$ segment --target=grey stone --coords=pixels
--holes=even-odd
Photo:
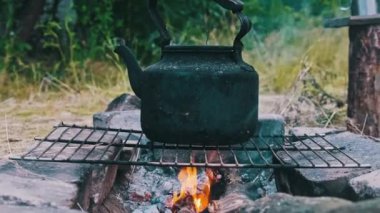
[[[343,130],[333,128],[329,128],[311,127],[296,127],[289,130],[289,134],[292,135],[301,136],[305,135],[305,134],[310,136],[313,135],[319,134],[320,135],[324,135],[333,133],[342,132]]]
[[[113,111],[125,111],[139,109],[141,108],[141,100],[136,96],[128,94],[124,93],[126,94],[122,94],[115,98],[107,107],[106,112]]]
[[[241,194],[234,194],[229,195],[218,201],[214,201],[209,210],[211,213],[216,212],[220,213],[235,212],[263,213],[281,213],[285,212],[298,213],[326,213],[333,209],[341,208],[341,207],[353,204],[349,201],[347,201],[342,199],[329,197],[321,197],[315,198],[307,197],[293,196],[286,194],[282,193],[278,193],[267,196],[254,201],[251,200],[247,197]]]
[[[265,137],[270,136],[280,136],[284,135],[285,127],[285,123],[284,119],[281,115],[273,114],[259,114],[258,126],[257,130],[255,134],[257,136]]]
[[[286,194],[278,193],[260,199],[255,201],[251,206],[247,208],[246,212],[255,213],[266,213],[264,212],[277,213],[289,212],[296,213],[321,213],[331,211],[329,210],[340,208],[351,204],[351,202],[342,199],[329,197],[320,197],[316,198],[306,197],[291,196]]]
[[[59,171],[58,174],[54,174],[53,169],[59,170],[56,164],[52,165],[48,163],[47,176],[43,172],[44,164],[36,162],[27,162],[7,161],[0,161],[0,185],[2,189],[0,192],[0,203],[7,204],[17,204],[37,206],[42,206],[46,205],[51,206],[59,206],[72,207],[75,205],[77,193],[79,190],[78,186],[71,181],[81,179],[75,176],[75,173],[69,170],[67,174],[59,178],[59,173],[64,173],[63,171]],[[32,168],[37,166],[38,170]],[[70,167],[64,167],[61,169],[66,169]],[[29,164],[31,168],[27,169]],[[67,182],[63,180],[69,180]]]
[[[247,212],[257,213],[260,212],[280,213],[284,212],[301,213],[318,213],[327,212],[333,209],[339,208],[343,206],[349,205],[352,203],[343,199],[328,197],[319,197],[317,198],[292,196],[285,194],[278,193],[262,198],[258,200],[253,203],[252,207],[247,208]]]
[[[354,200],[358,200],[359,196],[350,186],[349,181],[354,178],[380,168],[380,144],[366,137],[347,132],[336,132],[335,128],[330,131],[326,129],[322,129],[322,133],[326,134],[326,139],[333,143],[337,147],[343,148],[343,151],[363,164],[371,164],[372,168],[370,169],[312,169],[298,169],[276,170],[275,173],[276,184],[279,191],[297,195],[312,196],[331,196]],[[298,130],[293,132],[303,135],[303,133],[311,134],[314,132],[303,129],[302,131]],[[316,156],[310,152],[304,154],[310,158],[316,158]],[[303,156],[296,155],[295,158],[300,161],[305,161]],[[331,163],[331,156],[328,160],[326,153],[320,155],[324,157]],[[284,153],[279,153],[280,155],[284,156]],[[348,162],[347,157],[344,161]],[[316,131],[317,133],[321,133],[320,131]]]
[[[371,200],[358,202],[350,205],[343,206],[339,208],[333,209],[327,213],[379,213],[380,211],[380,199],[373,199]]]
[[[165,181],[162,185],[163,192],[167,194],[168,193],[172,191],[173,189],[173,184],[169,181]]]
[[[39,207],[50,206],[60,208],[64,207],[69,208],[81,208],[85,210],[90,210],[102,204],[109,193],[116,177],[117,170],[117,166],[109,165],[100,165],[59,163],[26,161],[4,161],[0,163],[0,187],[5,190],[0,190],[0,203],[10,205],[25,205]],[[117,149],[113,147],[106,149],[106,146],[100,146],[94,150],[88,155],[93,146],[89,145],[83,145],[77,150],[79,144],[73,144],[57,143],[52,146],[52,142],[42,142],[39,146],[30,152],[27,157],[34,156],[51,157],[55,156],[57,160],[66,159],[71,156],[75,160],[83,159],[86,155],[88,159],[97,159],[104,154],[103,159],[111,159],[116,153]],[[102,133],[95,133],[90,136],[88,130],[79,131],[79,129],[72,129],[67,131],[63,134],[65,127],[59,127],[47,139],[54,140],[60,137],[68,140],[75,135],[77,140],[82,140],[88,137],[88,140],[98,141],[100,139],[104,143],[109,143],[115,136],[111,134],[106,134],[101,138]],[[118,137],[116,143],[121,141]]]
[[[3,213],[79,213],[83,211],[68,209],[56,208],[47,206],[45,207],[41,207],[23,206],[3,205],[0,204],[0,212]]]
[[[159,211],[156,205],[152,205],[148,207],[144,210],[144,213],[159,213]]]
[[[69,183],[46,176],[34,173],[33,171],[27,170],[20,166],[15,162],[4,161],[0,163],[0,167],[12,168],[5,172],[0,172],[0,204],[11,205],[24,205],[42,207],[42,206],[63,207],[74,207],[76,204],[77,191],[79,190],[77,185]]]
[[[354,178],[349,181],[350,186],[358,197],[358,199],[362,200],[371,198],[375,198],[380,197],[380,170],[376,170],[367,174],[362,175]]]
[[[93,123],[95,127],[107,128],[126,129],[141,130],[140,117],[140,110],[136,109],[135,110],[121,111],[103,112],[94,114],[93,117]]]

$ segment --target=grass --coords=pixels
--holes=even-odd
[[[0,103],[0,157],[5,155],[17,153],[23,151],[25,147],[29,147],[33,137],[46,135],[52,127],[62,121],[66,123],[71,123],[87,125],[92,125],[92,114],[96,112],[104,111],[108,103],[116,96],[125,91],[125,88],[118,86],[105,90],[93,87],[79,93],[57,92],[46,92],[32,95],[27,99],[8,98]]]
[[[346,88],[348,80],[348,32],[344,29],[335,30],[318,28],[308,29],[289,29],[285,27],[279,31],[270,35],[262,43],[257,43],[252,52],[245,53],[245,58],[249,63],[254,65],[260,75],[261,85],[262,92],[284,93],[288,92],[296,80],[304,64],[310,65],[310,74],[314,76],[319,84],[323,85],[324,89],[331,94],[344,97],[346,93]]]
[[[33,81],[20,75],[16,77],[0,76],[0,103],[0,156],[21,151],[30,144],[34,136],[43,136],[50,130],[52,126],[62,121],[69,123],[92,125],[92,113],[104,110],[109,101],[121,93],[131,91],[123,68],[119,65],[106,62],[88,60],[81,63],[75,72],[79,76],[66,78],[60,80],[48,75],[38,81]],[[275,100],[269,103],[279,105],[276,113],[295,113],[283,108],[286,105],[305,109],[304,103],[298,104],[300,94],[306,89],[299,77],[305,66],[308,66],[308,73],[315,78],[325,91],[343,100],[346,100],[348,71],[348,36],[346,30],[328,30],[320,28],[306,29],[297,29],[285,27],[273,33],[264,40],[256,39],[254,33],[244,41],[247,47],[252,46],[251,50],[244,50],[244,57],[247,62],[255,66],[260,75],[260,93],[281,94],[295,102],[282,103]],[[313,106],[311,110],[305,112],[306,117],[297,125],[342,126],[346,110],[326,109],[322,106]],[[37,67],[32,62],[29,66]]]

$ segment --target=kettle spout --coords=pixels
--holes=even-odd
[[[135,57],[130,49],[125,45],[125,41],[123,39],[117,38],[115,40],[116,47],[115,45],[115,51],[127,67],[129,79],[131,86],[132,89],[136,95],[140,98],[141,98],[141,82],[142,70],[139,65]]]

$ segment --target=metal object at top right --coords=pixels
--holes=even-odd
[[[373,15],[380,14],[380,10],[379,6],[380,4],[380,0],[351,0],[351,15],[354,16],[369,16]]]
[[[342,18],[337,18],[326,20],[323,27],[330,28],[336,28],[353,26],[374,25],[380,25],[380,0],[350,0],[348,6],[341,7],[341,9],[346,10],[351,10],[351,16]]]

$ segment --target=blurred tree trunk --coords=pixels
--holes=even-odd
[[[350,26],[349,31],[350,42],[349,65],[349,77],[348,100],[348,118],[349,116],[348,129],[351,131],[376,137],[380,137],[380,25],[364,25],[360,26]]]
[[[45,0],[27,0],[29,1],[25,1],[25,5],[20,15],[20,22],[19,26],[20,30],[19,31],[18,36],[21,40],[26,41],[29,39],[40,16],[43,12],[43,9],[45,4]]]

